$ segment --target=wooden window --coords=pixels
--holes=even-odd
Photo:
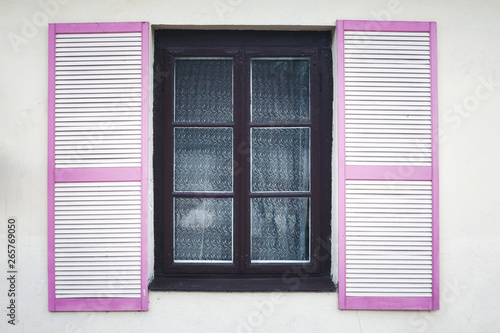
[[[334,288],[330,275],[330,257],[332,90],[331,32],[182,31],[158,30],[155,36],[154,130],[155,220],[155,277],[150,289],[200,290],[330,290]]]

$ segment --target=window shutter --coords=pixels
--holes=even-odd
[[[148,61],[149,23],[90,23],[86,24],[49,24],[49,62],[48,223],[49,311],[85,311],[148,310],[147,263],[148,127]]]
[[[430,310],[439,308],[438,267],[438,182],[436,47],[436,23],[426,22],[337,21],[337,27],[339,156],[339,309],[397,309]]]

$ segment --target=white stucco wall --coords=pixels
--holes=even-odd
[[[500,156],[498,146],[500,139],[500,3],[496,0],[479,1],[465,0],[359,0],[355,1],[325,0],[164,0],[0,0],[0,310],[0,332],[148,332],[157,329],[169,332],[317,332],[498,332],[500,328],[500,246],[497,242],[500,234]],[[47,22],[149,21],[153,25],[188,27],[311,29],[315,27],[334,27],[336,19],[375,19],[436,21],[438,29],[438,57],[440,156],[440,254],[441,310],[432,312],[394,311],[338,311],[336,293],[214,293],[150,292],[149,312],[115,313],[49,313],[47,302],[47,176]],[[9,216],[17,218],[18,256],[17,326],[7,325],[7,283],[6,224]]]

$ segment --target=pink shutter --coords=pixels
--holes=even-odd
[[[427,22],[337,21],[338,99],[339,175],[339,309],[397,309],[430,310],[439,308],[438,235],[438,178],[436,48],[436,23]]]
[[[49,24],[49,42],[48,221],[49,311],[89,311],[148,310],[147,247],[148,144],[148,63],[149,23],[125,23]]]

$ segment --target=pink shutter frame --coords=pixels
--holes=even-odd
[[[148,127],[149,120],[148,116],[149,82],[148,76],[149,66],[149,22],[128,22],[126,23],[92,23],[70,24],[49,24],[49,33],[48,132],[48,298],[50,311],[125,311],[140,310],[144,311],[148,309],[147,229],[148,210]],[[140,108],[140,161],[137,166],[125,167],[72,167],[56,166],[56,36],[76,34],[89,34],[97,36],[106,33],[140,33],[140,47]],[[68,297],[62,298],[56,296],[56,196],[55,186],[61,186],[85,184],[98,188],[105,182],[113,185],[126,186],[119,183],[132,182],[139,184],[135,187],[140,189],[140,199],[136,199],[140,204],[140,229],[136,238],[140,240],[140,279],[136,285],[141,285],[135,296],[120,297],[110,297],[111,293],[104,297]],[[98,259],[105,260],[107,255],[101,253]],[[106,263],[101,263],[102,268]],[[106,283],[112,284],[113,280]]]
[[[338,237],[339,249],[339,309],[376,309],[409,310],[435,310],[439,308],[439,241],[438,218],[439,201],[438,178],[438,140],[437,87],[436,22],[400,22],[378,21],[349,21],[339,20],[337,24],[337,66],[338,78],[337,91],[339,150],[338,160],[339,164],[339,233]],[[387,165],[353,165],[346,162],[346,53],[345,32],[367,32],[367,35],[373,32],[391,32],[402,33],[423,32],[429,34],[430,90],[430,138],[431,145],[430,152],[431,156],[429,165],[402,164],[392,165],[385,163]],[[422,297],[398,296],[392,297],[371,295],[368,291],[366,296],[349,296],[347,292],[347,249],[346,242],[347,236],[346,229],[347,221],[346,210],[346,184],[350,182],[355,184],[360,181],[368,183],[372,182],[385,183],[405,181],[405,184],[420,184],[424,182],[430,183],[431,192],[432,250],[431,254],[432,268],[431,295]],[[370,288],[370,281],[365,280],[366,288]]]

